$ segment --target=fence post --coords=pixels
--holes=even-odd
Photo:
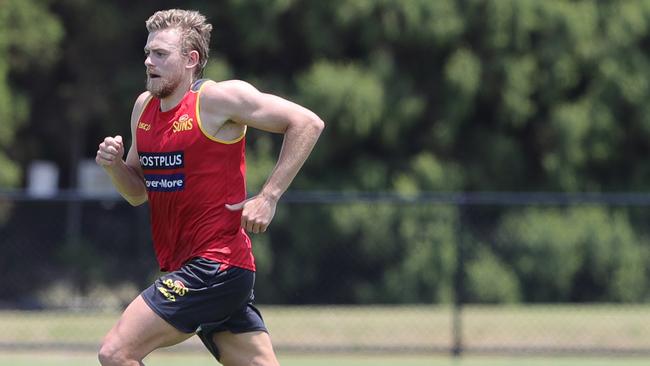
[[[453,357],[460,357],[463,352],[463,330],[462,317],[464,297],[464,271],[465,251],[463,226],[465,215],[465,207],[463,203],[458,203],[458,220],[456,226],[456,263],[453,281],[453,294],[452,321],[452,342],[451,353]]]

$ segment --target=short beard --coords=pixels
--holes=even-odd
[[[165,80],[159,77],[158,79],[159,81],[158,85],[154,87],[152,80],[149,76],[145,81],[146,85],[146,89],[155,97],[159,99],[165,98],[171,95],[178,86],[180,84],[180,80],[175,79],[169,80]]]

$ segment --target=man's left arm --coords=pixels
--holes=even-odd
[[[242,210],[242,226],[251,233],[265,232],[274,215],[277,202],[293,180],[311,152],[324,127],[324,122],[313,112],[297,104],[277,96],[260,92],[249,84],[242,81],[227,81],[216,84],[217,88],[213,88],[218,106],[227,113],[228,117],[236,123],[271,132],[284,134],[283,144],[276,164],[262,188],[257,195],[237,204],[227,205],[228,210]]]

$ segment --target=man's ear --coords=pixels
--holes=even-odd
[[[186,66],[186,68],[193,68],[199,65],[199,55],[198,51],[194,50],[193,50],[189,52],[188,56],[188,60]]]

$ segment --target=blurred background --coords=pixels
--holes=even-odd
[[[441,353],[650,355],[650,143],[650,1],[422,0],[258,0],[176,1],[0,0],[0,350],[41,349],[94,350],[126,304],[159,275],[152,251],[147,206],[132,208],[115,193],[103,171],[94,164],[95,151],[105,136],[120,134],[130,141],[129,120],[134,100],[144,88],[145,20],[156,10],[177,7],[200,10],[213,25],[210,59],[204,76],[217,80],[244,79],[263,91],[289,98],[316,112],[327,124],[320,142],[278,207],[277,217],[266,234],[252,236],[258,267],[256,298],[265,315],[278,351]],[[257,191],[274,165],[283,137],[249,130],[247,137],[249,193]]]

